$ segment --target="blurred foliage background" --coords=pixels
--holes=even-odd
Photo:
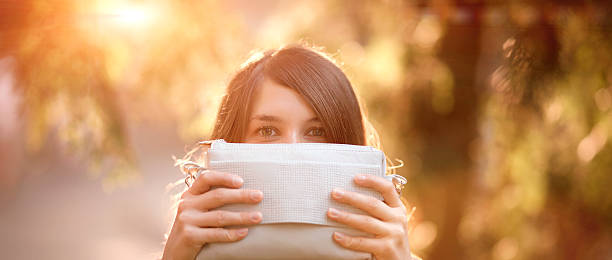
[[[141,1],[1,0],[0,5],[0,139],[0,184],[3,201],[18,196],[30,157],[39,157],[50,137],[87,162],[88,170],[110,192],[118,187],[129,188],[134,179],[148,178],[130,140],[143,133],[126,131],[127,125],[146,121],[174,125],[183,146],[208,137],[223,90],[233,71],[254,51],[300,41],[323,47],[339,61],[368,109],[368,115],[381,135],[387,156],[404,160],[405,166],[398,171],[410,180],[403,196],[418,208],[411,235],[412,250],[427,259],[612,259],[612,171],[612,28],[609,2],[578,0],[505,1],[485,0],[258,1]],[[178,171],[163,173],[179,180]],[[148,140],[154,148],[159,139]],[[17,150],[8,148],[17,143]]]

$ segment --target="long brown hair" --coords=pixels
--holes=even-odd
[[[327,141],[333,143],[359,145],[368,145],[378,149],[383,150],[378,134],[367,118],[365,111],[361,106],[350,82],[335,61],[324,53],[314,48],[298,44],[294,44],[276,49],[256,53],[242,65],[232,78],[227,88],[220,105],[212,134],[207,140],[222,139],[228,142],[235,143],[243,142],[246,131],[251,110],[252,97],[262,81],[267,79],[296,90],[311,106],[324,125]],[[185,175],[189,175],[182,166],[192,162],[204,163],[205,153],[200,145],[196,145],[181,159],[175,158],[175,166],[179,166]],[[397,166],[386,156],[387,164],[386,171],[391,174],[395,174],[395,169],[403,166],[402,162]]]
[[[291,88],[298,92],[311,106],[325,127],[329,142],[345,144],[367,145],[363,114],[352,86],[346,76],[333,60],[324,53],[313,48],[302,45],[289,45],[281,48],[254,54],[235,74],[229,84],[225,95],[222,100],[212,134],[210,139],[224,139],[229,142],[242,142],[248,123],[248,118],[251,112],[252,97],[264,78],[271,80],[277,83]]]

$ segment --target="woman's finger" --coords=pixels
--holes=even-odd
[[[201,245],[206,243],[215,242],[231,242],[241,240],[249,233],[247,228],[234,229],[216,228],[201,228],[193,226],[189,226],[184,229],[185,234],[183,238],[187,239],[187,243],[195,245]]]
[[[358,251],[372,253],[376,255],[383,249],[386,248],[383,243],[384,243],[382,239],[373,238],[355,237],[351,236],[338,232],[334,232],[333,237],[334,241],[335,241],[343,247],[353,250]]]
[[[338,201],[352,206],[362,210],[368,213],[373,216],[382,220],[392,220],[395,218],[395,214],[392,209],[386,204],[380,200],[371,196],[366,195],[359,193],[347,191],[339,189],[334,189],[332,192],[332,198]]]
[[[260,202],[263,198],[263,193],[258,190],[238,189],[216,188],[205,193],[188,199],[184,203],[187,208],[194,208],[206,211],[228,204],[240,203],[253,204]]]
[[[189,223],[196,226],[204,228],[209,227],[219,227],[239,225],[251,225],[259,223],[262,219],[262,214],[259,212],[236,212],[218,210],[205,212],[194,210],[181,214],[182,221],[185,223]]]
[[[224,186],[230,188],[240,188],[243,183],[243,179],[239,176],[227,173],[214,171],[206,171],[200,174],[189,188],[188,191],[189,195],[199,195],[208,191],[214,186]]]
[[[368,174],[361,174],[354,177],[354,179],[356,184],[364,187],[371,188],[381,193],[385,201],[389,206],[394,207],[400,207],[402,204],[399,195],[396,190],[394,185],[391,181],[381,177]]]
[[[336,209],[330,208],[327,214],[331,219],[337,222],[342,223],[355,228],[372,234],[379,235],[387,235],[391,232],[387,224],[383,222],[378,219],[368,216],[346,212]]]

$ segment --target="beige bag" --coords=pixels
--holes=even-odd
[[[381,195],[375,191],[356,186],[352,180],[355,175],[362,173],[384,176],[386,163],[384,153],[372,147],[354,145],[315,143],[283,144],[263,144],[227,143],[223,140],[207,141],[211,146],[207,153],[207,168],[239,175],[244,179],[243,188],[263,190],[264,198],[258,205],[235,204],[224,206],[218,209],[233,211],[262,211],[263,219],[260,224],[248,227],[250,232],[243,240],[229,243],[209,243],[204,246],[197,257],[198,260],[220,259],[372,259],[372,254],[348,250],[338,245],[332,238],[333,231],[339,231],[350,235],[369,236],[368,234],[327,219],[326,213],[329,207],[360,214],[367,214],[355,208],[333,201],[330,196],[332,189],[336,187],[373,196],[382,200]]]

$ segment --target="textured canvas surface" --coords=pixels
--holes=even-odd
[[[384,154],[379,150],[366,146],[313,143],[285,144],[240,144],[220,142],[214,142],[208,153],[208,168],[238,175],[244,179],[243,188],[263,190],[264,198],[261,203],[254,205],[235,204],[222,207],[221,209],[235,211],[261,211],[263,216],[262,224],[277,223],[305,223],[335,226],[341,226],[337,223],[330,221],[326,216],[327,209],[332,207],[351,212],[365,214],[358,209],[333,201],[330,195],[334,188],[340,188],[345,190],[359,192],[382,199],[379,193],[353,184],[353,176],[362,173],[385,176],[385,161]]]

